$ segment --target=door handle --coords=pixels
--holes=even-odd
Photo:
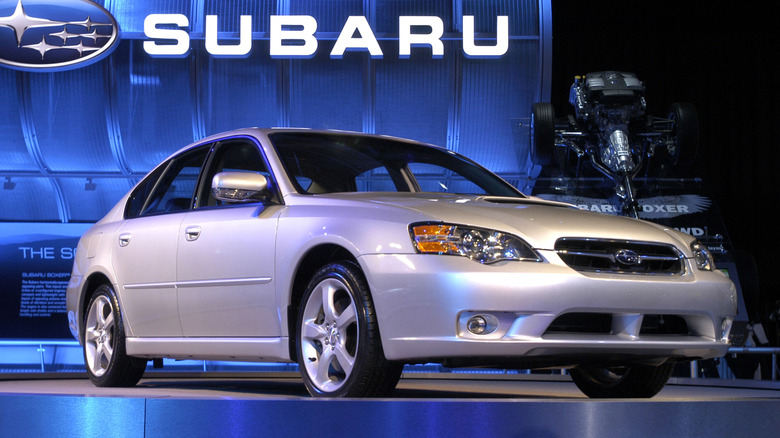
[[[197,240],[201,232],[201,227],[199,226],[190,226],[185,228],[185,239],[188,241],[192,241]]]
[[[120,247],[125,247],[130,243],[131,235],[130,233],[121,233],[118,238]]]

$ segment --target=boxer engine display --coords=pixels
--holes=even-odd
[[[640,216],[633,179],[639,174],[693,161],[698,145],[698,117],[694,106],[689,103],[672,103],[666,118],[646,115],[645,85],[632,73],[613,71],[602,71],[576,77],[570,89],[569,103],[574,107],[574,114],[562,119],[556,119],[553,105],[549,103],[535,103],[532,107],[530,134],[531,157],[534,163],[544,166],[557,163],[562,171],[580,174],[585,163],[590,163],[591,167],[615,182],[615,193],[621,201],[623,214],[634,217]]]

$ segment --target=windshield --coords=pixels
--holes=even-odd
[[[495,175],[468,159],[443,149],[387,138],[333,133],[287,132],[269,135],[288,174],[299,192],[307,194],[380,191],[385,192],[438,192],[477,195],[524,197],[519,191]]]

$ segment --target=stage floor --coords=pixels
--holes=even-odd
[[[663,391],[652,399],[592,400],[585,398],[567,376],[535,375],[452,375],[409,373],[403,377],[392,397],[384,399],[311,399],[299,378],[289,372],[276,375],[166,375],[161,373],[144,378],[138,386],[131,388],[96,388],[85,378],[28,379],[0,380],[0,436],[54,436],[58,434],[92,436],[245,436],[279,434],[286,436],[369,436],[373,437],[422,436],[553,436],[710,436],[775,436],[780,430],[780,382],[745,381],[740,387],[723,387],[740,382],[700,379],[672,379]]]
[[[172,375],[161,374],[145,378],[134,388],[100,388],[93,386],[86,377],[59,379],[26,379],[0,380],[0,396],[19,395],[59,395],[100,397],[207,399],[310,399],[300,378],[296,373],[269,373],[268,377],[260,373],[252,373],[247,377],[237,373],[181,373]],[[521,375],[409,373],[404,375],[392,396],[388,400],[441,399],[462,399],[466,398],[489,399],[539,400],[588,400],[571,381],[567,376],[549,375]],[[747,400],[780,399],[780,382],[744,381],[754,387],[737,386],[740,381],[724,381],[716,379],[686,379],[672,378],[667,386],[648,402],[684,401]]]

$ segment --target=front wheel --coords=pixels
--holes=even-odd
[[[127,356],[125,350],[125,335],[119,306],[114,290],[108,285],[101,285],[95,292],[90,301],[85,318],[84,332],[84,357],[88,376],[95,386],[104,387],[127,387],[136,385],[140,380],[145,370],[147,361],[137,358]]]
[[[655,396],[665,385],[673,372],[674,364],[668,362],[658,366],[644,365],[635,365],[615,367],[603,367],[579,366],[570,370],[571,378],[580,390],[590,398],[649,398]]]
[[[312,396],[335,397],[376,397],[388,395],[396,387],[403,366],[386,360],[382,349],[377,320],[367,283],[358,266],[350,262],[343,261],[326,265],[314,275],[305,292],[299,309],[296,344],[298,361],[305,385]]]

